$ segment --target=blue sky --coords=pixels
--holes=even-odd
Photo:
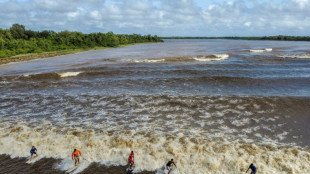
[[[60,31],[64,30],[79,31],[86,33],[95,32],[105,32],[112,31],[116,33],[133,34],[131,33],[146,34],[155,34],[161,36],[251,36],[286,35],[297,35],[310,36],[310,0],[87,0],[0,0],[0,28],[9,28],[12,24],[17,23],[25,25],[27,29],[38,30],[49,30]]]

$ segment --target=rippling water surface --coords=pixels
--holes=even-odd
[[[100,164],[107,166],[117,166],[126,165],[128,155],[131,150],[135,151],[136,171],[153,171],[159,174],[164,172],[163,165],[173,157],[179,167],[179,173],[240,173],[245,171],[249,163],[256,163],[259,173],[310,173],[310,169],[307,165],[310,161],[309,145],[310,97],[310,42],[246,41],[224,40],[165,40],[165,43],[148,44],[101,50],[97,50],[45,59],[0,65],[0,146],[0,154],[9,155],[13,157],[28,157],[30,145],[36,145],[40,153],[40,158],[53,161],[53,169],[46,169],[46,173],[52,170],[63,171],[71,167],[70,155],[73,148],[79,148],[83,154],[83,162],[76,172],[93,173],[89,166]],[[8,161],[7,155],[0,158]],[[13,163],[10,168],[19,168]]]

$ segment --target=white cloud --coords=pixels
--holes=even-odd
[[[190,36],[201,36],[258,35],[276,35],[280,34],[299,35],[309,35],[310,21],[310,4],[309,0],[284,0],[270,1],[264,0],[246,1],[242,0],[204,1],[197,4],[198,0],[90,0],[86,1],[80,0],[28,0],[20,1],[13,0],[0,2],[0,28],[8,28],[14,23],[19,23],[24,25],[28,28],[35,30],[49,29],[57,31],[64,30],[70,30],[86,32],[105,32],[112,31],[116,33],[128,33],[155,34],[165,36],[169,35]]]
[[[228,5],[232,6],[234,3],[233,1],[228,1],[227,4]]]
[[[303,8],[307,6],[308,4],[309,6],[309,0],[292,0],[296,3],[297,3],[300,8]]]
[[[99,11],[95,10],[93,11],[91,11],[90,14],[91,17],[96,20],[100,20],[101,18],[101,13],[100,15]]]
[[[245,26],[250,27],[252,23],[251,22],[248,22],[244,23]]]
[[[217,6],[214,4],[212,4],[208,6],[208,10],[211,10],[215,8]]]

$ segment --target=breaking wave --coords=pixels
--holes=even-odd
[[[39,126],[33,126],[22,123],[18,123],[13,125],[2,125],[0,142],[1,146],[0,153],[23,157],[27,157],[29,155],[26,149],[32,145],[36,145],[42,157],[62,158],[59,168],[63,170],[69,169],[72,165],[70,154],[73,148],[77,148],[81,150],[84,161],[83,166],[79,171],[84,170],[91,162],[100,162],[109,165],[126,165],[128,155],[132,149],[135,151],[135,162],[137,171],[156,171],[159,173],[165,172],[162,168],[169,158],[174,158],[179,170],[181,174],[196,173],[202,174],[213,173],[239,173],[245,171],[250,163],[254,162],[257,166],[259,171],[266,173],[309,173],[310,167],[307,165],[310,161],[310,153],[308,150],[296,147],[290,147],[280,146],[270,143],[261,144],[228,140],[224,136],[220,138],[208,138],[203,136],[203,134],[195,133],[195,128],[191,134],[185,133],[165,133],[157,130],[150,125],[148,133],[143,130],[128,130],[121,128],[113,130],[103,125],[100,125],[106,129],[98,130],[94,130],[89,127],[80,128],[68,127],[55,127],[51,122],[44,122]],[[101,126],[99,125],[94,123],[94,126]],[[76,121],[76,125],[81,124]],[[222,134],[219,132],[214,134]]]
[[[95,161],[108,165],[126,165],[128,155],[131,150],[135,150],[135,162],[137,171],[155,171],[159,174],[164,172],[163,166],[169,159],[174,158],[181,174],[196,173],[202,174],[213,173],[237,173],[244,172],[250,163],[254,162],[262,173],[306,173],[310,171],[310,167],[304,163],[310,163],[310,151],[306,148],[302,148],[293,143],[284,143],[289,139],[296,136],[289,128],[293,127],[288,120],[293,115],[298,118],[309,112],[309,98],[275,97],[221,97],[195,96],[145,95],[137,96],[123,95],[107,97],[87,95],[72,96],[38,95],[18,95],[1,98],[2,116],[0,126],[0,154],[5,154],[22,157],[27,157],[29,153],[28,148],[35,144],[38,149],[41,157],[50,157],[63,160],[58,165],[60,169],[65,170],[71,167],[72,163],[70,155],[73,148],[81,149],[84,162],[79,172]],[[33,111],[28,110],[33,107]]]
[[[55,79],[59,79],[68,77],[72,77],[77,76],[83,72],[54,72],[56,73],[52,72],[50,73],[33,74],[25,74],[21,76],[17,76],[16,78],[21,78],[21,79],[25,78],[27,79],[42,80]]]
[[[224,60],[229,58],[229,55],[227,54],[213,54],[215,55],[207,56],[201,56],[193,57],[194,60],[201,61],[219,61]]]
[[[274,49],[270,48],[266,48],[264,49],[253,49],[249,50],[250,52],[261,53],[259,52],[271,51]]]
[[[197,61],[201,62],[218,61],[225,60],[229,58],[229,55],[227,54],[216,54],[212,55],[198,56],[194,56],[176,57],[161,58],[155,59],[146,59],[132,60],[129,62],[136,63],[150,63],[167,62],[193,62]]]
[[[310,54],[292,54],[290,55],[278,55],[278,57],[284,58],[288,58],[303,59],[309,59],[310,58]]]
[[[139,63],[150,63],[163,62],[166,60],[164,59],[143,59],[139,60],[133,60],[130,62]]]
[[[80,74],[82,72],[58,72],[60,73],[56,73],[61,77],[67,77],[76,76]]]

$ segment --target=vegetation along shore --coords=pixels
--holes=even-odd
[[[291,36],[280,35],[276,36],[269,36],[251,37],[216,37],[184,37],[180,36],[164,37],[160,37],[160,39],[223,39],[240,40],[270,40],[287,41],[310,41],[310,36]]]
[[[95,33],[85,34],[80,32],[74,31],[65,31],[57,32],[49,30],[38,31],[26,30],[25,26],[18,24],[14,24],[8,29],[0,29],[0,64],[19,61],[48,57],[56,56],[90,50],[95,49],[100,49],[123,46],[140,43],[159,42],[163,42],[159,37],[150,35],[145,35],[133,34],[129,35],[125,34],[114,34],[113,32],[103,33]]]

